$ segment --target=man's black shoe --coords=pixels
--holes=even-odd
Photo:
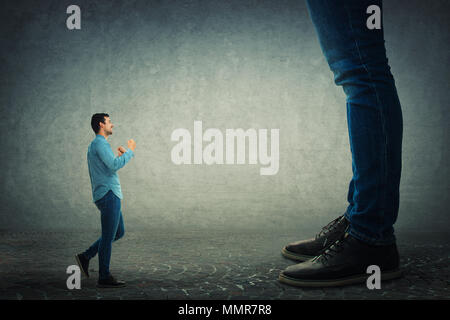
[[[381,280],[388,280],[400,277],[402,274],[399,268],[399,257],[396,244],[385,246],[371,246],[362,242],[346,233],[343,237],[335,242],[330,248],[320,255],[308,261],[291,266],[285,269],[279,276],[279,281],[290,285],[304,287],[319,287],[338,286],[366,282],[368,277],[372,274],[367,274],[367,267],[371,265],[375,265],[379,267],[381,272],[380,276]]]
[[[97,285],[98,288],[114,288],[125,287],[126,285],[124,281],[117,280],[111,275],[106,279],[99,279]]]
[[[313,238],[292,243],[289,244],[282,249],[282,255],[287,258],[297,261],[306,261],[319,255],[327,249],[338,239],[344,234],[349,224],[344,215],[343,215],[332,221],[326,226]]]
[[[85,256],[81,253],[82,254],[77,254],[75,257],[78,265],[83,273],[89,278],[89,274],[88,270],[89,266],[89,259],[85,258]]]

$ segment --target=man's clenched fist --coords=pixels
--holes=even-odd
[[[120,146],[117,148],[118,154],[119,157],[123,155],[124,152],[125,154],[126,150],[123,146]]]
[[[128,140],[128,148],[132,150],[133,151],[134,151],[136,147],[136,143],[133,139],[129,139],[131,140]]]

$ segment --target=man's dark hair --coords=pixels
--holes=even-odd
[[[93,115],[91,119],[91,126],[93,130],[96,134],[98,133],[100,129],[100,125],[99,124],[100,122],[105,123],[105,117],[109,117],[109,115],[105,113],[97,113]]]

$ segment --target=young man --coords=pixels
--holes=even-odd
[[[99,270],[98,287],[121,287],[125,286],[125,282],[116,280],[109,272],[112,242],[121,238],[124,234],[124,227],[121,209],[121,200],[123,197],[117,171],[121,168],[133,157],[136,144],[133,139],[128,140],[128,151],[121,146],[117,149],[118,155],[116,158],[107,140],[112,133],[113,125],[108,114],[104,113],[97,113],[92,116],[91,122],[91,126],[96,135],[95,139],[89,145],[87,154],[87,158],[94,202],[101,213],[101,224],[102,232],[101,237],[84,252],[76,255],[77,262],[84,274],[89,277],[88,269],[89,265],[89,260],[95,256],[98,251],[99,261]]]
[[[382,29],[371,29],[367,26],[368,8],[374,5],[381,9],[382,0],[307,0],[308,9],[318,35],[323,52],[334,75],[335,83],[342,86],[347,97],[347,117],[352,157],[353,176],[349,186],[348,197],[349,204],[344,215],[331,222],[315,238],[292,243],[282,249],[282,254],[288,258],[304,262],[287,268],[278,276],[281,282],[296,286],[336,286],[359,282],[365,282],[368,276],[366,272],[369,265],[377,265],[381,272],[381,280],[400,277],[399,260],[393,226],[397,217],[399,206],[399,188],[401,171],[402,121],[402,113],[393,77],[387,60]]]

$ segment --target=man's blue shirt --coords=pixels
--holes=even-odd
[[[116,172],[121,168],[134,156],[134,152],[129,148],[121,157],[115,157],[110,145],[103,135],[96,135],[95,139],[90,144],[88,148],[87,157],[88,166],[92,189],[93,201],[95,202],[100,199],[111,189],[115,195],[121,199],[123,199],[119,178]]]

